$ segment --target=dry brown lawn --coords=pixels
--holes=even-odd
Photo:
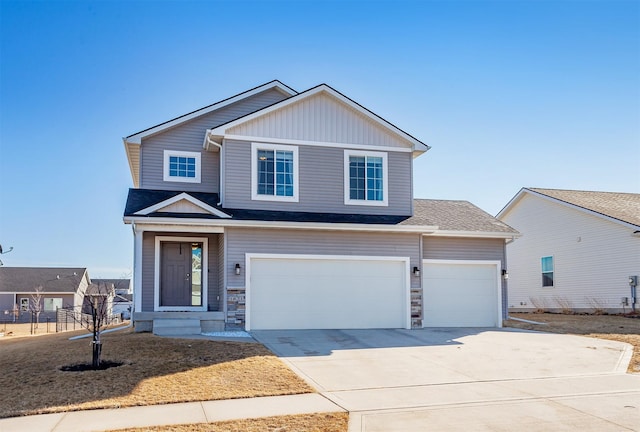
[[[634,353],[627,372],[640,372],[640,319],[622,316],[610,315],[578,315],[545,313],[541,314],[531,313],[510,313],[514,317],[548,324],[544,325],[529,324],[513,320],[505,320],[505,326],[509,327],[548,332],[581,335],[630,343],[634,348]]]
[[[13,416],[101,408],[108,408],[196,401],[307,393],[314,391],[262,345],[255,343],[163,338],[146,333],[132,333],[130,329],[103,335],[103,360],[123,362],[122,366],[97,371],[75,372],[62,372],[59,367],[72,364],[87,363],[91,361],[90,339],[69,341],[68,337],[80,332],[70,332],[33,337],[0,338],[0,390],[0,418]]]
[[[209,423],[180,425],[127,429],[119,430],[116,432],[263,432],[267,431],[278,432],[346,432],[348,428],[348,413],[318,413],[312,414],[282,416]]]

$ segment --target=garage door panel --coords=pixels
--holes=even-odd
[[[499,325],[498,320],[498,277],[496,264],[452,263],[434,263],[424,262],[423,292],[424,316],[423,326],[428,327],[490,327]]]
[[[251,266],[249,302],[250,325],[252,329],[298,329],[321,328],[405,328],[407,311],[406,265],[404,261],[358,260],[251,258]]]

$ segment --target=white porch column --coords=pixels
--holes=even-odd
[[[143,239],[143,234],[144,230],[136,224],[132,224],[134,235],[134,265],[133,274],[134,278],[133,289],[134,312],[142,312],[142,261]],[[132,315],[132,321],[133,319],[133,313]]]

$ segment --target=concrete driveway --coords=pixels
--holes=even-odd
[[[344,330],[254,331],[253,336],[267,346],[327,398],[350,412],[350,431],[423,431],[427,430],[466,431],[526,430],[531,431],[640,431],[640,375],[625,374],[632,350],[628,344],[583,337],[501,329],[420,329],[416,330]]]

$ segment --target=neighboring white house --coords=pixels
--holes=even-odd
[[[523,236],[507,246],[509,281],[509,307],[511,311],[540,309],[561,311],[567,309],[586,312],[602,311],[615,312],[629,312],[635,305],[636,311],[640,306],[639,301],[634,299],[630,277],[640,275],[640,194],[528,188],[522,188],[496,217],[520,232]]]

